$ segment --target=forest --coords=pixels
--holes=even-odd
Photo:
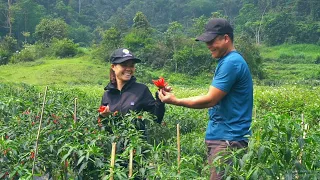
[[[172,72],[178,72],[196,75],[202,72],[210,72],[214,64],[204,49],[202,44],[194,42],[194,38],[201,33],[207,20],[213,17],[223,17],[228,19],[235,29],[236,47],[246,58],[255,77],[260,78],[265,78],[261,65],[263,60],[260,55],[258,45],[273,46],[284,44],[303,44],[301,43],[320,45],[320,2],[316,0],[226,0],[222,1],[212,0],[195,0],[177,1],[149,0],[144,1],[136,0],[123,0],[115,1],[103,0],[2,0],[0,6],[1,11],[0,18],[0,64],[14,63],[34,60],[48,56],[61,58],[74,56],[81,53],[78,47],[83,47],[92,49],[91,57],[103,61],[109,58],[111,51],[119,47],[126,47],[130,49],[143,59],[144,63],[149,67],[160,69],[164,68]],[[319,63],[319,58],[307,59],[312,63]],[[300,54],[289,54],[294,60]]]

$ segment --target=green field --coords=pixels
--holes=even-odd
[[[210,166],[206,164],[206,147],[204,143],[204,135],[208,117],[206,109],[198,110],[167,105],[163,124],[154,124],[150,114],[132,113],[125,116],[112,115],[99,121],[97,117],[97,113],[104,87],[108,82],[109,64],[90,59],[88,56],[65,59],[44,59],[32,62],[0,66],[0,153],[0,177],[27,179],[32,177],[35,143],[40,121],[41,110],[45,88],[48,87],[39,140],[39,150],[35,167],[35,176],[43,176],[48,173],[55,179],[107,179],[111,178],[110,169],[111,143],[116,142],[118,146],[114,175],[114,179],[128,179],[128,169],[124,168],[129,159],[129,151],[134,149],[134,177],[138,178],[159,179],[208,179]],[[270,86],[254,85],[254,105],[252,129],[253,133],[247,151],[235,151],[230,154],[234,165],[225,164],[217,158],[215,164],[220,168],[228,169],[225,178],[242,179],[289,179],[293,177],[300,179],[320,179],[320,148],[319,144],[320,136],[319,132],[320,112],[320,86],[296,84],[302,78],[316,81],[319,74],[313,74],[319,71],[318,65],[312,64],[286,64],[269,61],[264,64],[269,80],[282,80],[288,82],[292,79],[291,84],[276,86]],[[154,93],[157,89],[150,81],[160,76],[165,77],[174,90],[176,97],[188,97],[206,93],[213,74],[208,72],[195,77],[151,69],[139,64],[136,74],[139,80],[147,84]],[[132,123],[138,116],[148,123],[148,140],[141,138],[141,133],[136,130]],[[177,147],[176,129],[178,123],[180,127],[181,139],[181,164],[177,165]],[[75,98],[77,98],[77,108],[75,113]],[[309,125],[302,126],[302,122]]]

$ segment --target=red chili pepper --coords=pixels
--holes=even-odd
[[[116,116],[118,113],[118,111],[115,111],[113,114],[113,116]]]
[[[139,116],[136,118],[141,119],[143,118],[143,116]]]
[[[165,88],[168,84],[167,81],[166,83],[163,77],[161,77],[157,80],[152,80],[153,83],[160,89],[161,89]]]
[[[34,151],[33,153],[32,151],[30,154],[30,159],[34,159],[35,155]]]
[[[107,106],[100,106],[98,110],[98,112],[102,112],[105,111],[106,107]]]

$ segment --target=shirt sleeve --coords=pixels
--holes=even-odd
[[[109,92],[105,91],[103,95],[101,100],[101,104],[99,105],[103,106],[107,106],[109,103],[106,96],[108,94],[105,94]]]
[[[149,112],[153,114],[157,117],[156,121],[157,123],[161,123],[163,119],[165,111],[165,104],[161,102],[161,101],[158,97],[157,91],[156,94],[156,98],[155,100],[151,93],[149,89],[147,87],[144,93],[145,96],[144,103],[145,101],[144,105],[143,110]]]
[[[237,77],[237,69],[236,65],[231,62],[224,62],[216,70],[214,78],[211,84],[213,86],[227,93],[229,92],[233,85],[236,81]]]

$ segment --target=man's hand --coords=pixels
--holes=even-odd
[[[170,104],[174,104],[177,100],[177,98],[173,95],[175,94],[171,93],[172,88],[170,86],[167,90],[161,89],[160,89],[158,93],[159,95],[159,99],[164,103]]]

